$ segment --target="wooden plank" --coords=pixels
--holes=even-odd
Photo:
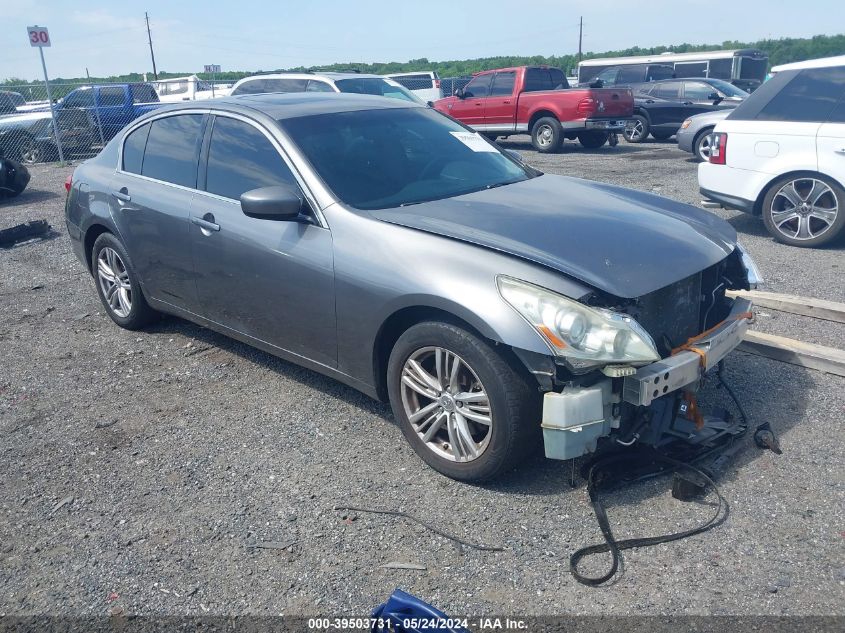
[[[737,349],[776,360],[841,376],[845,376],[845,351],[756,331],[748,331]]]
[[[845,323],[845,303],[760,291],[729,291],[725,294],[730,297],[744,297],[750,300],[758,307],[766,307],[775,310],[827,320],[841,323]]]

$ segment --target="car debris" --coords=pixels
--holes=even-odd
[[[417,564],[419,563],[405,562],[392,561],[379,566],[381,567],[379,568],[390,569],[415,570],[419,571],[423,571],[427,569],[426,565]]]
[[[40,220],[34,220],[21,224],[16,225],[6,229],[0,230],[0,247],[10,247],[25,241],[48,234],[52,228],[46,220]]]

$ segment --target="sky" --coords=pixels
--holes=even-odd
[[[252,71],[343,62],[404,61],[411,59],[449,60],[504,55],[559,55],[577,52],[579,15],[584,18],[584,51],[598,51],[679,43],[720,43],[726,40],[754,41],[766,37],[801,37],[845,31],[845,23],[830,18],[841,14],[841,0],[803,0],[798,11],[794,0],[648,0],[648,16],[629,0],[530,0],[523,2],[512,0],[327,0],[259,2],[248,0],[143,0],[4,0],[0,9],[0,79],[15,77],[31,80],[42,77],[38,52],[28,44],[26,26],[48,26],[53,46],[44,50],[50,77],[67,77],[100,76],[152,71],[144,15],[149,12],[157,69],[169,72],[201,72],[205,64],[220,64],[223,70]]]

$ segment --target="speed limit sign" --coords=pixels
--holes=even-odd
[[[30,43],[32,47],[51,47],[48,29],[46,27],[30,26],[27,29]]]

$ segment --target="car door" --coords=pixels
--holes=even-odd
[[[649,91],[650,96],[656,98],[646,101],[652,128],[665,131],[677,131],[684,118],[684,106],[680,100],[681,88],[681,82],[656,83]]]
[[[838,103],[832,110],[826,121],[820,127],[817,134],[817,150],[819,171],[837,180],[840,184],[845,183],[845,67],[835,67],[837,68],[819,69],[826,80],[827,90],[821,89],[817,92],[818,96],[839,97]],[[840,213],[845,212],[840,208]]]
[[[336,332],[332,235],[312,213],[299,221],[263,219],[246,216],[239,205],[240,194],[257,188],[285,184],[302,190],[278,143],[266,129],[250,119],[219,113],[214,116],[206,133],[203,149],[205,167],[200,176],[204,191],[199,193],[191,211],[190,239],[201,315],[241,334],[332,367],[336,366]]]
[[[197,311],[197,300],[189,238],[189,218],[196,182],[204,115],[199,112],[164,116],[131,130],[122,141],[119,168],[112,181],[111,201],[112,215],[147,296],[189,311]]]
[[[452,104],[448,114],[469,126],[480,129],[484,124],[484,109],[489,93],[490,87],[493,77],[493,73],[487,73],[474,77],[463,89],[463,98],[456,98]]]
[[[492,82],[489,95],[484,106],[484,129],[488,131],[501,131],[506,132],[515,130],[516,100],[514,93],[516,78],[516,71],[501,71],[496,73]]]

